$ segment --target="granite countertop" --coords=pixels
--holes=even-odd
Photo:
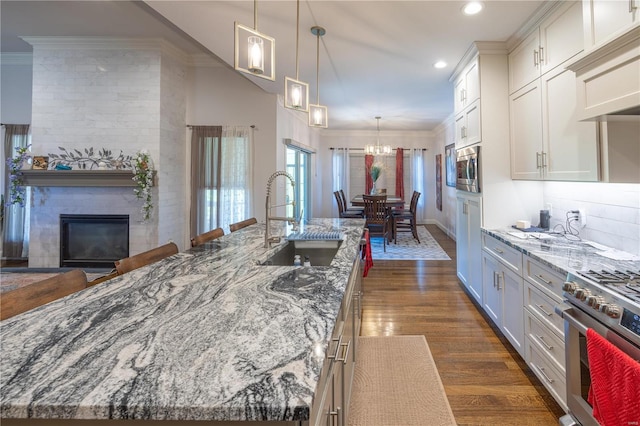
[[[512,232],[519,235],[526,234],[514,229],[483,229],[483,232],[535,259],[559,273],[564,275],[584,270],[625,270],[640,271],[640,261],[634,260],[614,260],[598,254],[601,250],[584,241],[576,241],[574,237],[565,237],[559,234],[550,234],[555,238],[549,239],[537,238],[530,234],[525,239],[514,236]]]
[[[340,231],[345,239],[331,265],[322,267],[257,266],[284,243],[264,249],[264,224],[257,224],[43,306],[0,322],[1,358],[0,362],[1,418],[18,418],[197,420],[308,420],[328,342],[331,337],[353,263],[357,257],[364,219],[312,219],[303,226],[306,231]]]

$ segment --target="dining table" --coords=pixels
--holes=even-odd
[[[385,204],[387,208],[404,208],[405,203],[404,199],[399,197],[393,196],[387,196]],[[351,200],[352,206],[357,207],[364,207],[363,195],[355,195]]]

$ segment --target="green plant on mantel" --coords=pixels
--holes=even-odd
[[[23,208],[26,200],[26,188],[25,188],[21,171],[24,163],[30,158],[29,151],[31,145],[15,148],[17,155],[6,160],[9,171],[9,198],[7,205],[19,204]]]
[[[149,220],[153,206],[152,199],[152,190],[154,172],[153,163],[147,150],[142,150],[137,153],[135,158],[133,161],[133,171],[134,175],[133,179],[138,185],[134,192],[138,198],[143,199],[143,205],[141,211],[143,215],[143,221]]]
[[[121,150],[118,156],[114,156],[112,151],[105,148],[95,151],[93,147],[89,148],[85,148],[83,152],[77,149],[72,149],[68,150],[62,147],[58,147],[61,152],[60,154],[48,154],[49,158],[50,168],[55,168],[59,165],[86,170],[92,170],[96,168],[101,169],[133,169],[132,158],[130,155],[124,156]]]

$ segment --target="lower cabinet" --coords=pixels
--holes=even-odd
[[[346,426],[348,422],[348,413],[357,353],[357,341],[360,331],[362,312],[362,285],[361,260],[357,259],[354,264],[336,323],[331,341],[328,348],[312,408],[310,425],[321,426]]]
[[[484,250],[482,255],[483,275],[483,307],[486,312],[503,333],[520,355],[524,357],[524,334],[523,299],[523,279],[493,256]]]
[[[482,304],[483,287],[482,280],[482,268],[480,255],[481,251],[481,196],[477,194],[466,193],[462,191],[458,191],[457,200],[456,232],[457,236],[456,246],[457,270],[457,276],[476,300],[478,303]]]

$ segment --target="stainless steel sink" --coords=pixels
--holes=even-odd
[[[311,266],[329,266],[334,258],[341,245],[342,241],[328,240],[330,241],[290,241],[283,245],[281,249],[267,259],[261,265],[278,265],[293,266],[294,255],[299,255],[303,261],[307,255],[310,260]]]

